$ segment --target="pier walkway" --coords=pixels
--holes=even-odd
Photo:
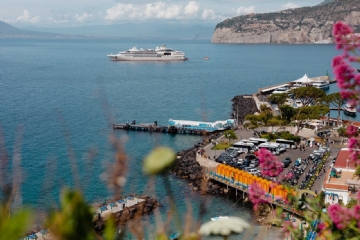
[[[274,85],[261,88],[258,89],[258,93],[261,94],[267,94],[280,87],[286,86],[296,81],[296,80],[292,81],[279,84],[276,84]],[[329,79],[329,76],[321,76],[317,77],[309,78],[311,82],[315,81],[324,80],[328,80],[330,84],[335,83],[336,83],[336,80],[332,79]]]

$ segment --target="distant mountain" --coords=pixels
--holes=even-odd
[[[212,38],[212,42],[217,43],[312,43],[322,41],[332,42],[332,28],[334,23],[341,20],[349,24],[357,34],[360,32],[360,0],[339,0],[311,7],[306,7],[284,10],[277,12],[258,14],[252,14],[244,15],[232,18],[219,23],[217,25]]]
[[[321,5],[333,2],[336,0],[324,0],[323,2],[318,5]]]
[[[214,25],[195,25],[160,22],[155,23],[151,22],[149,23],[128,23],[109,25],[99,25],[65,28],[46,28],[28,27],[25,29],[40,32],[51,32],[61,34],[79,34],[90,37],[130,37],[153,38],[160,38],[193,39],[206,39],[210,40],[214,29]]]
[[[4,22],[0,21],[0,38],[71,38],[82,37],[80,36],[65,35],[54,33],[49,33],[26,30],[20,29],[13,26]]]

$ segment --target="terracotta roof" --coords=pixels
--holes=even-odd
[[[335,168],[343,168],[356,169],[355,163],[352,161],[351,160],[349,156],[350,155],[350,151],[347,149],[341,149],[339,152],[334,165]]]
[[[334,184],[326,184],[325,183],[324,188],[336,189],[343,190],[348,190],[348,186],[344,185]]]

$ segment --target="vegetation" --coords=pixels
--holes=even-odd
[[[280,139],[293,140],[295,142],[299,143],[301,141],[301,137],[297,136],[294,135],[288,132],[278,132],[274,133],[262,134],[261,137],[268,139],[270,140],[268,141],[277,140],[275,139]]]
[[[340,115],[342,106],[346,103],[346,100],[342,98],[339,92],[334,93],[330,94],[329,94],[324,97],[324,101],[326,105],[327,104],[329,108],[333,108],[337,109],[338,114],[337,116],[337,120],[338,124],[340,120]]]

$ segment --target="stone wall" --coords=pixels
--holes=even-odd
[[[259,111],[255,102],[251,95],[239,95],[234,97],[231,101],[233,102],[232,107],[232,118],[237,118],[237,119],[239,123],[243,123],[246,115],[250,114],[254,114],[255,112],[259,112]]]

